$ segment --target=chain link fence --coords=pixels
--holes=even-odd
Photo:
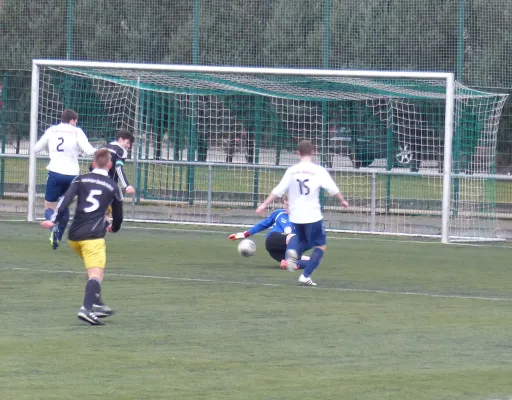
[[[38,58],[130,62],[306,68],[447,71],[455,73],[458,80],[468,86],[504,93],[512,93],[512,69],[510,59],[512,47],[512,0],[370,0],[363,2],[352,0],[127,0],[0,0],[0,155],[0,195],[4,193],[7,183],[26,182],[22,169],[15,166],[23,161],[11,158],[28,154],[27,142],[29,126],[31,59]],[[497,174],[509,175],[512,171],[512,101],[509,95],[500,123],[498,141]],[[507,184],[502,187],[502,198],[512,200],[512,189]]]

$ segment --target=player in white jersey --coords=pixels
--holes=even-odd
[[[58,199],[66,192],[75,177],[79,175],[80,169],[78,161],[78,157],[80,150],[89,155],[93,155],[96,150],[89,142],[83,130],[77,127],[78,115],[75,111],[66,108],[61,115],[61,123],[48,128],[36,144],[33,150],[37,153],[47,148],[49,153],[50,161],[47,167],[48,173],[45,194],[45,219],[50,220],[56,207]],[[52,229],[50,239],[53,249],[55,250],[63,236],[65,230],[69,219],[69,209],[67,209],[65,215],[61,220],[58,226]]]
[[[308,250],[314,248],[309,261],[299,279],[300,285],[317,286],[310,277],[313,272],[320,262],[326,249],[326,238],[319,197],[321,187],[331,195],[338,198],[342,207],[348,208],[349,204],[344,198],[339,189],[325,168],[312,162],[312,157],[314,153],[314,146],[310,141],[304,140],[299,143],[297,152],[301,161],[287,169],[282,179],[263,203],[255,211],[260,214],[275,200],[288,192],[289,212],[290,221],[294,224],[297,238],[295,246],[289,244],[286,253],[286,260],[289,271],[293,271],[299,255]]]

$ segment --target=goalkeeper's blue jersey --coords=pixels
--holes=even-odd
[[[285,209],[277,209],[270,214],[267,218],[261,221],[247,231],[252,235],[265,230],[271,228],[266,236],[273,232],[281,233],[286,234],[295,233],[294,225],[289,219],[289,215],[287,214]]]

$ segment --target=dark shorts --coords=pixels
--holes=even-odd
[[[300,249],[302,253],[314,247],[318,246],[322,246],[326,244],[326,236],[324,227],[323,220],[312,223],[304,224],[294,224],[297,237],[300,244]]]
[[[286,246],[287,248],[286,242],[287,234],[280,233],[276,232],[271,232],[267,237],[265,243],[266,250],[273,259],[279,262],[285,258]]]
[[[66,175],[60,174],[49,170],[48,174],[45,193],[45,200],[49,202],[57,202],[58,200],[67,190],[76,176],[72,175]]]

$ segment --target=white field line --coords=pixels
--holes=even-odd
[[[327,236],[328,239],[333,240],[347,240],[364,241],[387,242],[412,243],[423,244],[428,244],[441,245],[440,241],[410,240],[404,240],[401,238],[391,237],[387,238],[367,237],[364,238],[360,237],[350,237],[350,233],[344,233],[348,236]],[[219,234],[228,235],[235,232],[233,231],[208,230],[196,229],[184,229],[176,228],[154,227],[145,227],[123,226],[123,229],[139,229],[146,230],[169,231],[184,232],[191,233],[195,232],[213,234]],[[452,242],[451,245],[478,247],[483,247],[512,248],[512,243],[510,246],[504,245],[498,245],[487,242],[482,242],[481,244],[475,243]],[[371,236],[370,232],[367,236]]]
[[[390,295],[413,296],[418,296],[435,298],[450,299],[477,300],[500,302],[512,302],[512,298],[494,297],[461,295],[439,294],[421,292],[393,291],[365,289],[337,288],[325,288],[316,287],[314,288],[308,288],[305,290],[323,290],[345,292],[365,293]],[[116,273],[108,273],[108,276],[114,276],[122,278],[148,279],[168,281],[194,282],[203,283],[227,284],[234,285],[244,285],[270,287],[291,287],[291,285],[267,283],[262,283],[238,281],[231,281],[197,278],[181,278],[166,276]],[[20,271],[38,273],[83,275],[84,271],[60,270],[36,269],[21,267],[4,267],[0,270],[9,271]],[[306,289],[301,286],[294,286],[303,290]]]
[[[351,237],[349,233],[341,233],[347,235],[343,237],[339,236],[327,236],[328,239],[333,240],[346,240],[363,241],[386,242],[414,243],[421,244],[431,244],[438,245],[442,243],[440,241],[408,240],[401,239],[405,236],[383,238],[382,236],[378,237],[370,237],[371,233],[366,234],[368,237]],[[229,231],[194,229],[171,228],[161,227],[153,227],[129,226],[123,225],[122,229],[136,229],[145,230],[168,231],[193,233],[195,232],[213,234],[219,234],[228,235],[235,232],[233,231],[235,230]],[[450,245],[477,247],[512,248],[512,245],[494,244],[497,242],[483,242],[479,243],[463,242],[451,242]],[[24,219],[0,219],[0,223],[5,222],[5,223],[14,222],[28,222]]]

